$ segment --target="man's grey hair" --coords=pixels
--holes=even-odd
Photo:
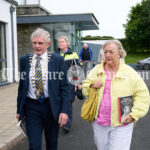
[[[36,37],[45,37],[45,39],[46,43],[47,43],[51,41],[50,37],[50,33],[45,30],[41,28],[37,28],[31,35],[31,42],[33,38]]]
[[[109,40],[107,41],[103,44],[102,50],[103,48],[103,51],[105,47],[111,44],[115,44],[118,48],[118,51],[120,55],[120,58],[125,58],[126,54],[126,53],[120,41],[118,40]]]

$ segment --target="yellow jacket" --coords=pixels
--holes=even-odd
[[[111,98],[111,126],[118,126],[122,124],[119,121],[118,101],[118,97],[133,95],[133,106],[130,114],[135,120],[136,121],[140,118],[144,116],[148,111],[149,110],[150,98],[149,92],[143,80],[138,74],[137,72],[127,65],[120,61],[119,68],[119,69],[115,76],[112,80],[111,85],[111,92],[110,90]],[[97,80],[99,80],[103,82],[103,86],[101,88],[99,92],[97,109],[96,111],[95,120],[97,117],[99,108],[103,94],[104,89],[105,85],[106,77],[104,69],[104,67],[103,67],[105,62],[103,60],[103,63],[101,64],[96,65],[90,72],[87,77],[86,80],[83,81],[82,86],[82,91],[84,96],[88,96],[90,87],[91,84]]]

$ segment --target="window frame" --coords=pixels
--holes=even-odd
[[[0,28],[2,26],[4,30],[4,43],[3,44],[4,44],[4,49],[3,50],[4,50],[4,58],[0,58],[0,63],[3,63],[3,62],[5,63],[5,68],[7,68],[7,51],[6,51],[6,23],[0,21]],[[0,86],[6,84],[8,81],[7,79],[3,81],[0,81]],[[6,76],[7,76],[7,72],[6,72]],[[2,70],[0,70],[1,72]],[[0,36],[2,36],[0,35]],[[6,70],[7,71],[7,70]]]

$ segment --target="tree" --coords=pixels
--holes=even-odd
[[[130,12],[128,16],[127,23],[128,24],[124,25],[125,29],[125,33],[127,42],[128,44],[128,48],[134,51],[136,50],[137,52],[142,51],[140,52],[150,51],[150,0],[144,0],[140,3],[136,4],[136,6],[132,7]]]
[[[111,36],[93,36],[87,35],[89,36],[82,37],[81,40],[111,40],[115,38]]]

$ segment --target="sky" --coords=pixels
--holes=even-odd
[[[45,7],[47,9],[54,14],[59,14],[78,13],[93,13],[97,19],[99,23],[99,30],[84,31],[83,34],[83,36],[89,35],[96,36],[96,35],[101,36],[112,36],[115,38],[123,38],[125,37],[123,24],[126,24],[127,17],[130,11],[132,6],[134,6],[138,3],[139,3],[143,0],[41,0],[41,5]]]

